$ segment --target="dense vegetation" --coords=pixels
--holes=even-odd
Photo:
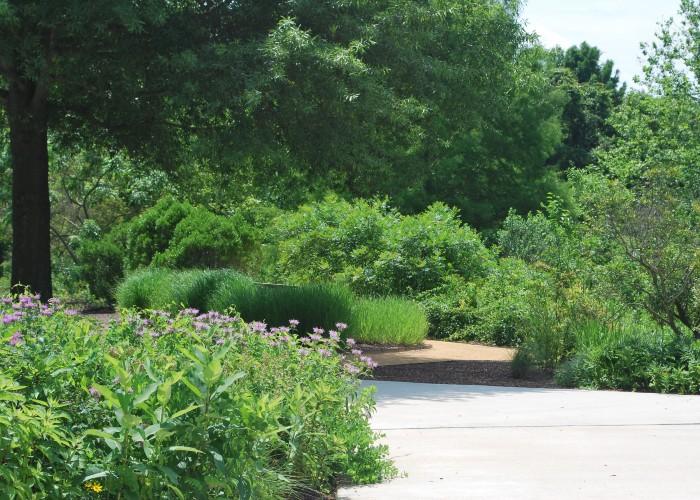
[[[98,328],[32,298],[1,306],[0,432],[13,438],[0,441],[0,495],[26,498],[104,488],[103,495],[161,497],[179,490],[185,497],[280,497],[333,489],[338,481],[372,482],[391,472],[365,421],[372,399],[358,390],[354,375],[371,361],[334,353],[347,347],[346,334],[371,342],[416,343],[426,337],[519,347],[512,368],[519,377],[544,369],[566,386],[700,394],[700,1],[680,0],[679,20],[660,23],[656,41],[642,49],[647,65],[632,90],[621,82],[612,62],[599,59],[606,47],[545,48],[523,27],[518,0],[378,0],[152,1],[0,0],[0,286],[26,285],[44,301],[58,294],[78,304],[168,310],[148,313],[129,312],[98,335]],[[300,339],[276,325],[299,319],[301,334],[323,329]],[[342,335],[335,322],[350,325]]]
[[[586,43],[547,50],[522,24],[520,0],[201,0],[161,1],[0,0],[0,289],[9,295],[0,302],[0,496],[11,498],[101,497],[106,498],[291,498],[331,492],[340,482],[374,482],[394,473],[367,422],[373,399],[356,382],[373,364],[347,336],[378,343],[418,343],[425,337],[519,347],[512,368],[518,377],[543,369],[565,386],[700,394],[700,1],[680,0],[679,20],[660,23],[656,42],[644,47],[645,71],[629,90],[602,51]],[[53,297],[61,295],[78,307],[122,305],[121,318],[99,326],[61,308]]]
[[[0,373],[0,495],[4,498],[98,497],[103,498],[293,498],[332,490],[340,482],[372,483],[394,473],[383,446],[376,446],[366,418],[373,405],[369,389],[360,389],[356,376],[365,372],[372,361],[356,349],[341,358],[340,349],[352,347],[352,339],[340,340],[341,323],[325,340],[313,335],[300,342],[295,336],[296,322],[292,319],[275,328],[216,313],[203,314],[191,309],[172,314],[160,310],[129,314],[107,325],[96,325],[53,302],[43,306],[36,297],[23,296],[16,302],[4,297],[0,303],[0,355],[4,361]]]
[[[163,309],[175,311],[184,307],[195,308],[201,311],[225,311],[234,308],[244,320],[281,324],[291,317],[295,318],[301,331],[316,329],[331,331],[339,320],[348,327],[344,333],[361,342],[384,344],[417,344],[425,339],[428,329],[426,315],[420,305],[408,300],[395,297],[371,298],[356,297],[347,287],[340,284],[305,284],[293,286],[260,284],[234,271],[218,270],[201,270],[175,271],[155,268],[134,273],[121,283],[116,291],[117,303],[121,308]]]

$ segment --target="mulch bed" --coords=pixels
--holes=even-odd
[[[438,362],[384,366],[380,366],[374,369],[373,379],[383,381],[396,381],[443,384],[472,385],[545,388],[553,388],[557,387],[551,375],[546,373],[530,373],[527,378],[513,378],[511,371],[511,364],[507,361],[445,361]]]

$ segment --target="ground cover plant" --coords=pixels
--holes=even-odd
[[[362,342],[381,343],[418,344],[425,338],[428,328],[425,313],[419,303],[401,298],[361,298],[356,296],[343,284],[309,284],[290,286],[258,284],[248,277],[231,270],[198,270],[178,271],[159,269],[145,269],[130,275],[117,289],[117,304],[123,308],[154,308],[176,310],[182,307],[195,307],[203,311],[225,311],[232,307],[247,321],[263,321],[273,324],[283,323],[292,315],[298,320],[302,331],[309,331],[314,327],[321,327],[329,331],[339,319],[349,325],[347,334]]]
[[[126,312],[108,325],[98,325],[60,306],[56,300],[42,305],[36,296],[23,296],[14,301],[6,296],[0,303],[0,355],[3,361],[0,371],[0,495],[4,498],[249,498],[294,498],[318,492],[330,492],[341,482],[376,482],[394,473],[384,447],[376,445],[367,418],[373,407],[371,391],[360,389],[357,377],[373,364],[354,347],[352,339],[340,340],[341,324],[323,338],[318,331],[299,340],[294,333],[298,323],[293,318],[277,328],[260,323],[247,324],[237,317],[186,309],[173,314],[163,311]]]

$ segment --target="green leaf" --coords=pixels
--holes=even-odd
[[[192,404],[186,408],[175,413],[170,417],[171,419],[175,419],[201,407],[201,405],[196,405]]]
[[[148,386],[138,395],[134,401],[134,404],[138,405],[144,402],[149,399],[152,394],[158,389],[159,385],[158,383],[153,383]]]
[[[231,385],[245,376],[245,372],[240,371],[228,377],[217,387],[213,393],[212,398],[216,398],[219,395],[226,391]]]

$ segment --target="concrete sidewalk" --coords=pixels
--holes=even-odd
[[[373,427],[386,435],[385,440],[397,465],[407,476],[381,485],[343,489],[337,497],[341,499],[620,499],[700,499],[700,397],[612,392],[421,384],[394,382],[376,382],[378,412],[372,420]]]

